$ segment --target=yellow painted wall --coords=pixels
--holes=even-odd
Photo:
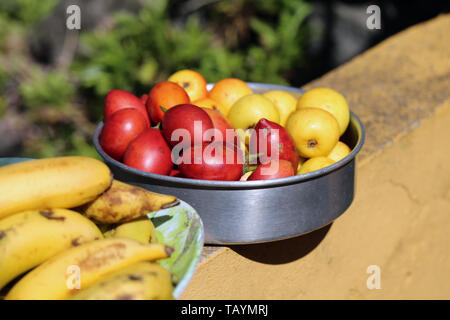
[[[359,166],[355,201],[349,210],[332,225],[319,245],[305,256],[296,260],[279,264],[263,263],[265,255],[268,262],[290,256],[294,257],[297,249],[301,251],[313,241],[314,234],[273,244],[250,246],[240,250],[225,249],[201,264],[183,297],[189,299],[362,299],[370,298],[393,299],[450,299],[450,112],[448,105],[426,121],[414,132],[402,138],[377,157]],[[366,272],[368,265],[378,265],[381,270],[381,290],[367,290],[366,281],[369,276]],[[320,239],[324,230],[314,232]],[[257,262],[245,256],[256,257]]]
[[[189,299],[450,299],[450,72],[449,39],[450,15],[445,15],[425,24],[417,26],[394,37],[336,71],[312,83],[307,87],[320,86],[336,87],[348,97],[350,105],[362,119],[368,131],[366,144],[358,162],[355,200],[347,212],[330,226],[298,238],[265,244],[218,248],[216,253],[200,265],[182,298]],[[378,265],[381,271],[381,290],[368,290],[366,283],[369,276],[366,272],[368,265]],[[383,63],[377,60],[384,58],[390,67],[382,71]],[[367,64],[367,78],[363,70]]]

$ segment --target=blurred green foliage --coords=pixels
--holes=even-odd
[[[41,108],[42,106],[51,105],[51,106],[59,109],[64,108],[71,99],[76,89],[73,83],[69,82],[66,73],[57,70],[44,73],[40,68],[33,68],[28,79],[21,83],[19,90],[20,94],[23,99],[24,106],[28,108]]]
[[[228,77],[236,77],[250,81],[288,84],[287,73],[296,64],[301,65],[305,31],[301,24],[309,13],[309,7],[304,1],[281,0],[233,1],[221,1],[218,5],[208,9],[208,24],[214,24],[207,29],[200,21],[200,14],[190,14],[181,28],[173,24],[169,16],[169,0],[152,0],[138,14],[124,13],[117,14],[114,19],[115,25],[107,31],[82,34],[81,42],[83,47],[79,60],[74,64],[74,68],[83,86],[94,89],[96,94],[102,96],[112,89],[117,88],[128,90],[140,89],[145,92],[155,82],[165,79],[176,70],[187,68],[194,69],[203,74],[208,81],[213,82]],[[234,29],[236,20],[249,25],[245,35],[235,35],[239,38],[234,44],[214,29]],[[242,13],[251,9],[254,13],[249,17],[241,17]]]
[[[20,24],[25,27],[29,27],[46,17],[51,10],[55,7],[59,0],[38,0],[40,1],[32,0],[2,0],[0,3],[0,15],[2,20],[6,20],[10,22],[16,22]]]
[[[119,12],[113,15],[106,26],[100,25],[94,30],[82,30],[77,53],[68,68],[61,68],[56,64],[43,66],[33,58],[27,49],[28,41],[35,31],[34,26],[50,14],[57,4],[58,0],[1,0],[0,5],[0,117],[7,118],[9,112],[19,113],[35,128],[32,135],[24,136],[23,155],[37,157],[70,154],[96,155],[90,140],[95,124],[101,119],[103,99],[108,90],[117,88],[131,91],[137,95],[148,92],[152,85],[167,78],[175,71],[186,68],[198,70],[210,83],[228,77],[236,77],[247,81],[286,84],[301,70],[304,61],[303,51],[308,31],[305,20],[310,11],[309,5],[303,0],[223,0],[200,6],[194,6],[205,1],[157,0],[141,1],[142,7],[137,13]],[[14,105],[11,97],[19,96]]]

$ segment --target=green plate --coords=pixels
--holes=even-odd
[[[194,209],[184,201],[180,200],[180,204],[171,208],[153,212],[148,215],[151,219],[155,226],[157,231],[158,242],[164,243],[171,246],[175,249],[170,258],[158,261],[161,265],[170,270],[174,281],[176,284],[174,291],[174,297],[179,298],[189,282],[193,275],[200,257],[202,251],[204,240],[204,234],[202,222],[200,218]]]
[[[195,209],[185,202],[180,200],[180,204],[174,207],[150,213],[148,215],[156,227],[158,240],[159,242],[164,243],[175,249],[170,258],[158,261],[159,263],[171,272],[175,286],[173,294],[175,298],[179,298],[194,274],[197,265],[203,248],[204,238],[204,231],[202,222]],[[32,159],[20,158],[0,158],[0,166],[26,161]]]

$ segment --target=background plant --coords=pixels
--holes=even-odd
[[[135,12],[118,12],[109,17],[103,17],[107,23],[100,23],[94,30],[81,30],[78,49],[68,63],[53,61],[45,64],[30,52],[29,39],[34,37],[38,25],[48,17],[59,3],[55,0],[29,0],[7,0],[0,3],[0,133],[8,132],[9,139],[0,140],[0,153],[38,157],[71,154],[96,155],[90,140],[96,123],[100,120],[104,95],[111,89],[118,88],[131,91],[138,95],[149,91],[152,85],[167,78],[174,71],[185,68],[199,70],[210,83],[226,77],[236,77],[250,81],[289,84],[294,82],[304,63],[304,48],[308,31],[305,20],[311,10],[304,1],[276,0],[233,0],[211,1],[150,0],[142,2],[140,9]]]

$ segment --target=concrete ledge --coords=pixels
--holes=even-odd
[[[450,299],[450,236],[450,96],[450,36],[450,15],[443,15],[428,22],[413,27],[389,39],[321,78],[309,84],[305,88],[324,86],[336,89],[346,96],[352,109],[363,121],[367,134],[366,143],[358,158],[356,197],[350,209],[333,224],[304,236],[268,244],[226,247],[206,247],[201,264],[182,298],[187,299],[310,299],[318,298],[349,299],[401,299]],[[366,272],[369,265],[378,265],[381,271],[381,290],[369,290],[365,284],[369,276]]]

